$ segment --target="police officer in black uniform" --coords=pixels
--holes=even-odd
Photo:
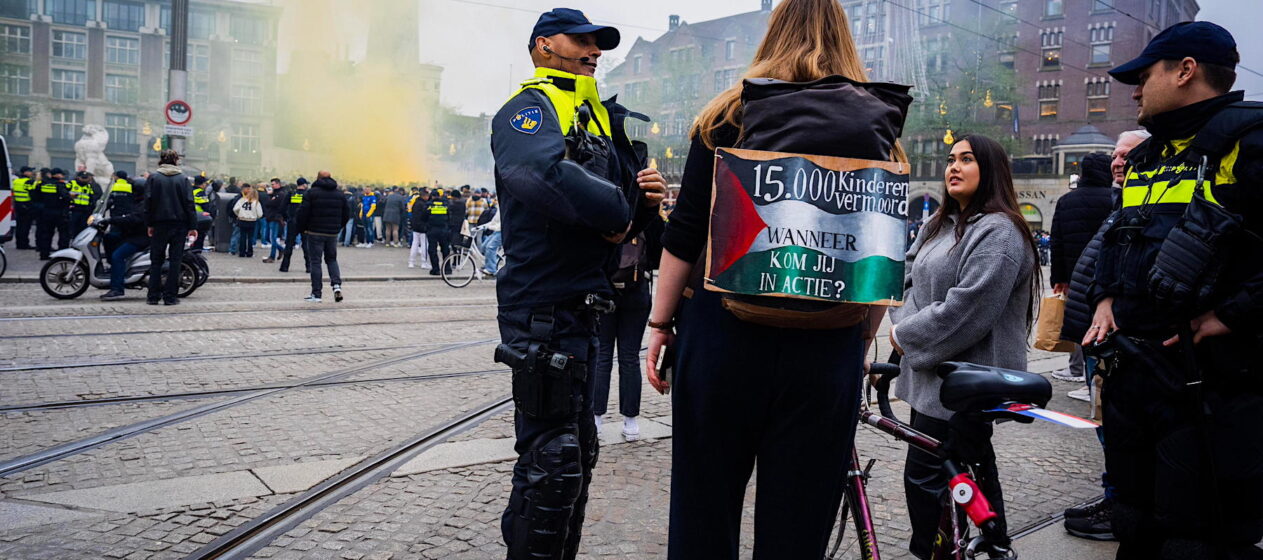
[[[285,207],[285,223],[293,225],[296,219],[298,210],[302,203],[308,188],[308,182],[304,177],[299,177],[296,182],[295,190],[290,195],[289,201]],[[288,272],[294,247],[301,234],[296,227],[288,227],[286,233],[285,246],[281,263],[278,271]],[[305,268],[305,272],[310,273],[310,265],[307,257],[305,241],[300,246],[303,252],[303,260]]]
[[[611,285],[603,270],[618,244],[651,219],[666,187],[657,171],[645,169],[643,145],[631,143],[622,126],[629,113],[616,103],[599,100],[593,75],[602,52],[617,47],[620,36],[615,28],[592,25],[580,11],[560,8],[541,15],[527,44],[537,71],[493,118],[492,142],[497,190],[504,208],[503,229],[505,264],[497,277],[498,319],[503,344],[496,349],[496,359],[513,367],[517,461],[513,474],[513,490],[501,522],[510,560],[576,558],[589,486],[597,456],[597,436],[592,411],[592,380],[596,355],[597,312],[610,309]]]
[[[1211,22],[1187,22],[1174,25],[1154,38],[1138,58],[1110,71],[1115,80],[1136,86],[1132,97],[1139,103],[1139,122],[1154,136],[1130,151],[1119,211],[1106,233],[1088,295],[1097,310],[1083,344],[1100,343],[1093,351],[1102,357],[1106,464],[1117,493],[1112,526],[1120,542],[1118,559],[1206,560],[1263,558],[1263,550],[1255,546],[1263,537],[1263,368],[1257,353],[1263,334],[1263,102],[1244,102],[1243,91],[1230,91],[1239,57],[1231,34]]]
[[[52,237],[55,232],[58,237],[58,249],[68,248],[70,239],[68,216],[72,196],[64,180],[64,172],[59,168],[55,168],[50,171],[48,178],[41,182],[33,197],[39,204],[40,213],[36,233],[37,247],[41,260],[49,260],[52,249]]]
[[[450,203],[442,189],[438,189],[435,196],[428,202],[424,210],[426,217],[425,226],[427,234],[427,253],[431,264],[430,275],[435,276],[440,275],[440,267],[444,265],[447,258],[451,253]]]

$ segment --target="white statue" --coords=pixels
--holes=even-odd
[[[85,170],[93,174],[96,181],[103,189],[111,185],[111,177],[115,170],[113,165],[105,155],[105,150],[109,140],[109,133],[100,125],[91,124],[83,126],[83,137],[75,143],[76,162],[75,160],[75,171]]]

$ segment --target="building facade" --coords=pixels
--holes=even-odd
[[[74,144],[87,124],[101,125],[111,134],[106,154],[118,169],[133,172],[156,165],[155,143],[163,133],[169,62],[170,0],[0,0],[0,133],[7,139],[15,164],[74,169]],[[195,0],[191,2],[188,31],[188,102],[194,111],[190,125],[196,133],[186,143],[186,166],[208,173],[251,176],[261,170],[264,152],[271,147],[276,89],[276,26],[281,10],[266,3],[228,0]]]

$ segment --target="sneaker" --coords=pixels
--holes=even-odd
[[[343,296],[341,287],[340,286],[333,286],[333,290],[335,302],[343,302]]]
[[[409,269],[413,269],[416,268],[415,264],[413,263],[409,263],[408,266]]]
[[[306,297],[304,300],[309,303],[319,303],[323,300],[320,297],[313,294]]]
[[[149,305],[158,305],[160,302],[160,300],[155,298],[147,298],[146,302],[148,306]]]
[[[1067,397],[1077,400],[1087,402],[1091,402],[1091,393],[1088,387],[1085,386],[1081,388],[1067,393]]]
[[[180,304],[179,298],[172,298],[170,299],[164,299],[163,304],[167,306],[175,306]]]
[[[1080,507],[1067,508],[1063,514],[1065,518],[1081,518],[1088,517],[1095,514],[1100,509],[1109,507],[1104,499],[1101,499]]]
[[[1054,378],[1063,381],[1075,382],[1080,383],[1084,383],[1086,379],[1082,376],[1074,376],[1068,368],[1058,370],[1054,371],[1050,374]]]
[[[622,435],[626,441],[631,442],[640,439],[640,430],[636,417],[624,417],[624,423],[622,431]]]
[[[264,263],[274,263],[275,259],[270,257],[266,257],[262,259],[263,264]]]
[[[105,300],[116,300],[125,297],[124,292],[120,291],[111,290],[106,293],[100,296],[100,299]]]
[[[1068,533],[1074,536],[1091,540],[1106,541],[1112,541],[1117,540],[1113,533],[1110,518],[1112,514],[1112,502],[1103,500],[1093,506],[1082,510],[1089,515],[1078,517],[1066,517],[1063,525]]]

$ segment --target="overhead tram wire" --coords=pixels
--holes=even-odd
[[[1015,15],[1007,13],[991,6],[989,6],[979,0],[970,0],[971,2],[996,13],[1040,30],[1048,28],[1024,19],[1020,18]],[[1068,37],[1063,37],[1067,41],[1091,49],[1091,45],[1073,39]]]
[[[451,2],[483,7],[494,8],[538,15],[541,11],[534,9],[524,8],[497,4],[475,0],[447,0]],[[594,19],[593,23],[601,23],[621,28],[633,28],[657,32],[665,34],[671,31],[656,27],[610,21],[611,20]],[[716,37],[692,33],[692,36],[699,38],[715,41],[723,41],[730,38]]]

